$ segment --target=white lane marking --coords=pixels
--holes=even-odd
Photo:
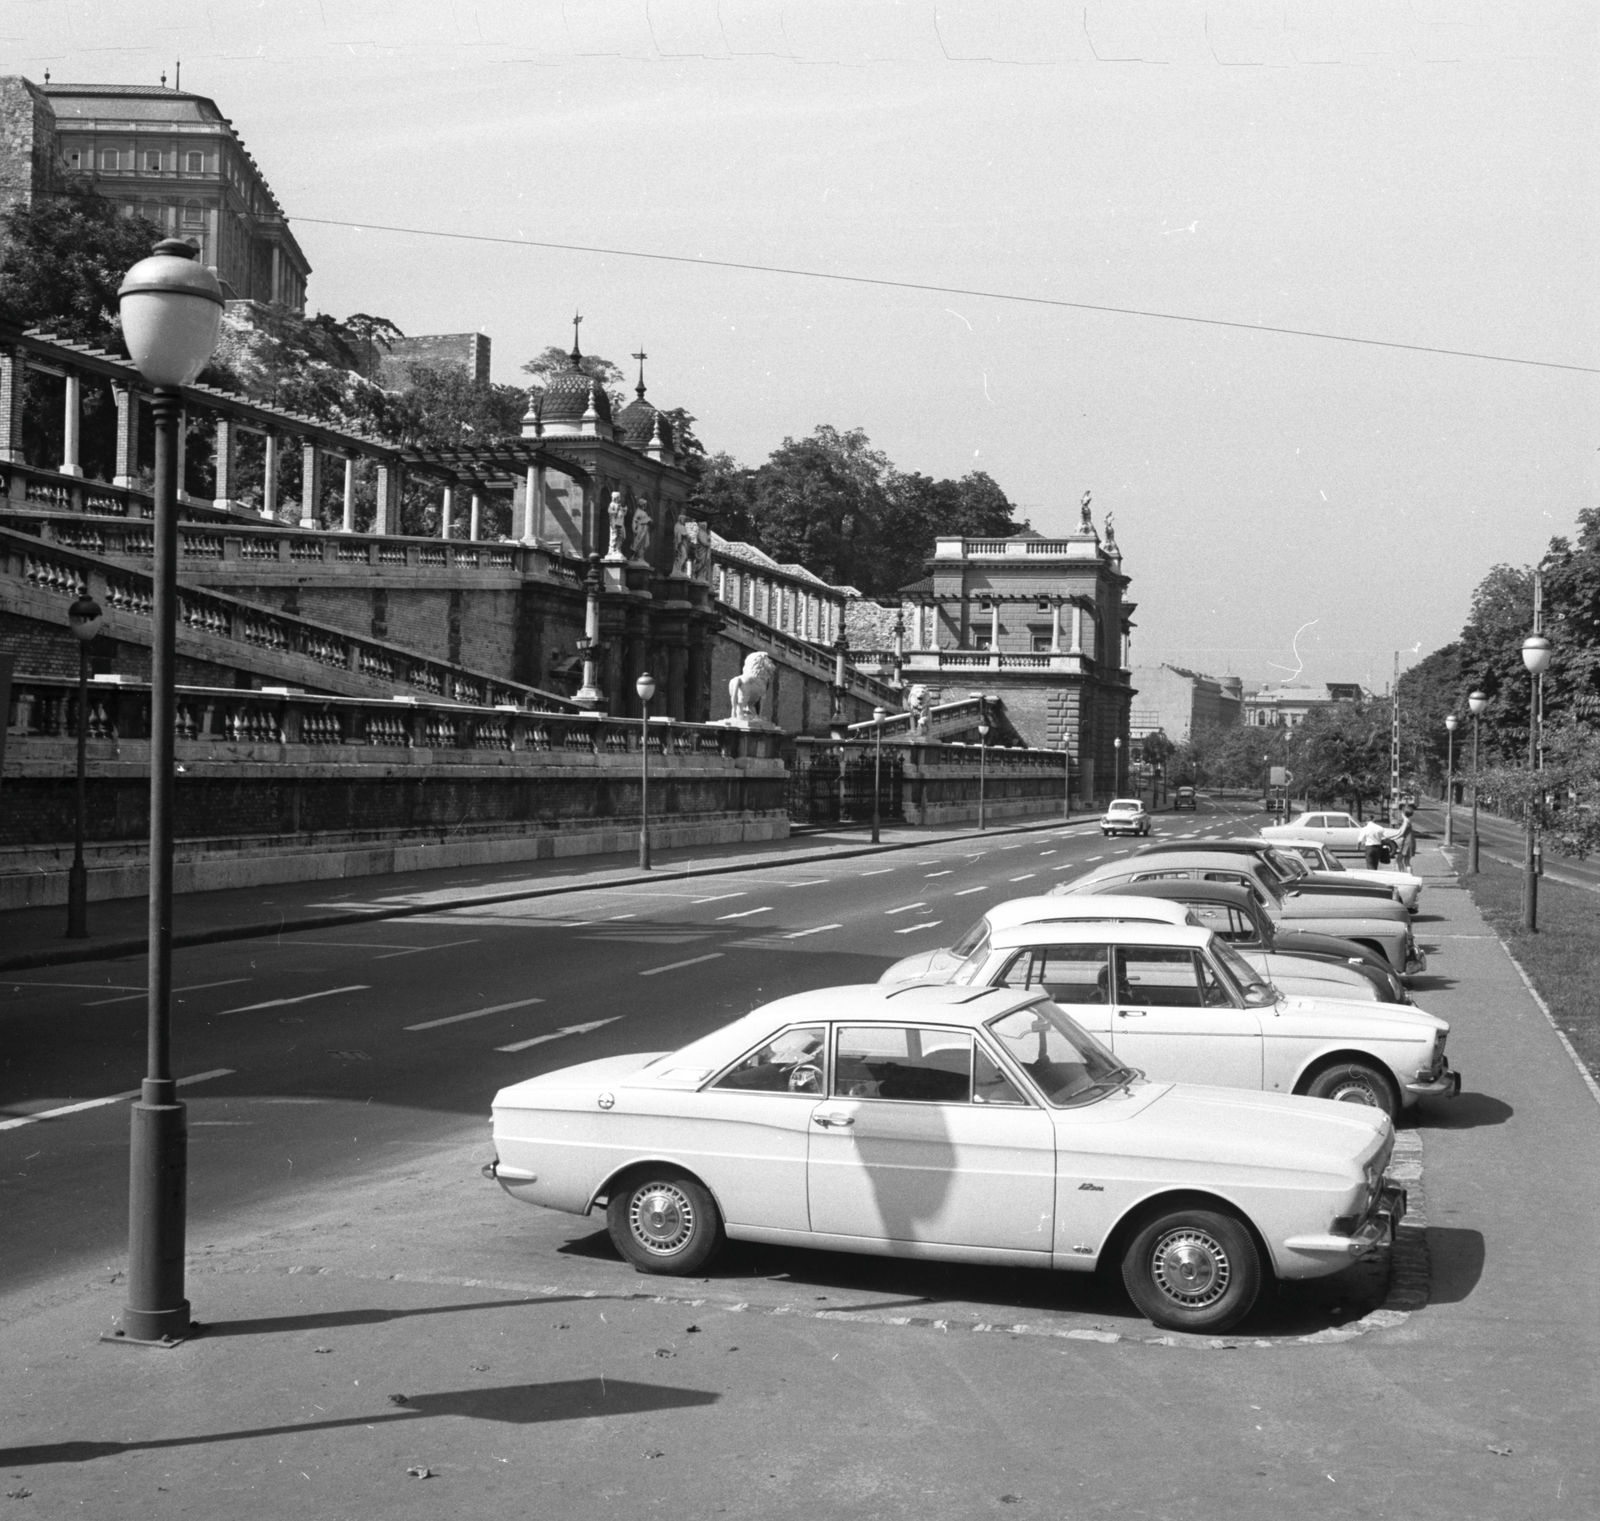
[[[518,1052],[540,1044],[556,1040],[566,1036],[587,1033],[618,1020],[624,1016],[613,1016],[605,1019],[572,1026],[516,1043],[495,1048],[498,1052]]]
[[[704,955],[642,971],[637,975],[644,976],[651,976],[670,971],[679,969],[722,957],[725,953],[719,952],[715,952]]]
[[[698,905],[731,899],[748,895],[740,891],[693,899],[693,904]]]
[[[637,912],[631,912],[610,916],[610,920],[623,920],[637,918]]]
[[[470,1020],[497,1013],[543,1003],[544,999],[540,997],[532,997],[526,999],[494,1006],[490,1006],[463,1013],[422,1022],[404,1027],[408,1031],[424,1030]]]
[[[172,989],[174,994],[197,991],[248,982],[250,978],[236,978]],[[84,1008],[123,1002],[134,1001],[148,996],[148,989],[137,993],[125,994],[112,998],[92,1000],[82,1004]]]
[[[1045,850],[1038,852],[1042,856],[1046,856],[1057,853],[1056,849],[1052,848],[1052,849]]]
[[[76,1103],[0,1122],[0,1131],[18,1128],[22,1126],[124,1101],[139,1098],[143,1090],[132,1090],[122,1093]],[[175,1086],[180,1087],[233,1074],[235,1069],[216,1069],[176,1080]]]
[[[1011,850],[1024,848],[1022,844],[1010,844],[998,848],[1005,850]]]
[[[1104,855],[1094,855],[1085,858],[1085,862],[1092,862],[1104,859]]]
[[[375,956],[373,960],[392,959],[396,957],[479,943],[477,938],[449,942],[445,942],[433,945],[413,947],[390,951],[383,955]]]
[[[731,912],[717,917],[718,922],[745,918],[767,912],[775,911],[771,906],[764,906],[748,910]]]
[[[353,991],[369,990],[370,985],[360,984],[324,990],[296,997],[280,998],[246,1006],[239,1006],[218,1011],[218,1015],[254,1011],[274,1007],[291,1005]]]
[[[807,879],[801,881],[778,884],[794,888],[815,885],[822,885],[831,881],[831,879]]]
[[[868,877],[883,874],[888,874],[893,872],[894,868],[883,868],[859,873],[857,874],[862,877]]]
[[[906,927],[895,931],[896,934],[907,934],[916,932],[938,926],[943,921],[929,921],[924,923]]]
[[[940,871],[926,874],[926,879],[931,879],[947,875],[952,874],[952,869],[946,869]]]
[[[1057,871],[1074,869],[1074,866],[1078,863],[1069,862],[1059,864],[1051,867],[1050,871]]]
[[[986,885],[979,886],[959,891],[953,894],[953,896],[963,896],[987,890]]]
[[[42,982],[21,981],[6,979],[3,985],[9,987],[28,987],[50,989],[83,989],[99,991],[116,990],[133,990],[132,985],[121,985],[105,983],[84,984],[76,983]]]
[[[885,911],[885,916],[890,916],[927,907],[926,902],[918,902]]]
[[[823,932],[843,928],[842,924],[833,923],[783,935],[783,939],[791,939],[802,938]]]
[[[1011,882],[1018,882],[1032,879],[1037,873],[1027,873],[1010,879]]]

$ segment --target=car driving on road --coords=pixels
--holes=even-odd
[[[725,1238],[893,1256],[1084,1271],[1115,1264],[1135,1304],[1159,1326],[1188,1331],[1224,1331],[1249,1312],[1264,1278],[1305,1279],[1333,1274],[1390,1236],[1405,1195],[1384,1178],[1395,1140],[1389,1118],[1376,1108],[1145,1079],[1037,989],[869,986],[825,988],[775,1001],[678,1050],[609,1057],[506,1086],[493,1099],[494,1160],[484,1170],[517,1199],[584,1216],[602,1207],[615,1248],[643,1273],[702,1273]]]
[[[1196,790],[1193,786],[1185,785],[1177,788],[1174,794],[1173,804],[1174,810],[1187,809],[1193,811],[1197,806],[1197,795]]]
[[[1110,802],[1100,824],[1102,835],[1127,834],[1144,836],[1150,834],[1150,817],[1141,799],[1117,799]]]

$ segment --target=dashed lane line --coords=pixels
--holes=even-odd
[[[814,885],[825,885],[833,879],[806,879],[800,881],[775,884],[786,886],[792,888],[796,888]]]
[[[467,1012],[421,1022],[403,1027],[408,1031],[420,1031],[458,1023],[498,1013],[544,1003],[544,999],[540,997],[532,997],[526,999],[487,1007]]]
[[[722,958],[724,952],[713,952],[700,956],[641,971],[638,975],[643,976],[653,976],[658,974],[691,966],[711,960]]]
[[[292,1005],[349,992],[369,990],[370,985],[360,984],[322,990],[304,995],[270,1000],[246,1006],[239,1006],[218,1011],[219,1015],[256,1011],[269,1008]]]
[[[618,1020],[624,1016],[612,1016],[607,1018],[563,1028],[559,1030],[508,1045],[496,1047],[497,1051],[509,1053],[519,1052],[540,1044],[549,1042],[573,1035],[588,1033]]]
[[[986,884],[956,892],[952,896],[963,896],[990,890]]]
[[[893,931],[897,934],[904,935],[939,926],[943,921],[929,921],[924,923],[909,926]]]
[[[926,902],[918,902],[885,911],[885,916],[892,916],[902,913],[926,908],[928,906]]]
[[[198,991],[223,986],[236,985],[252,980],[248,978],[235,978],[172,989],[175,994]],[[89,1001],[84,1004],[85,1008],[139,1000],[148,997],[148,990],[142,990],[136,993],[121,994],[116,997]]]
[[[867,877],[884,874],[889,874],[893,872],[895,868],[882,868],[856,874],[861,877]]]
[[[931,879],[952,874],[951,868],[926,874],[926,879]]]
[[[782,938],[790,940],[806,937],[824,932],[843,928],[842,924],[833,923],[786,934]]]
[[[748,895],[743,891],[720,894],[692,900],[694,905],[700,905],[737,898]]]
[[[772,906],[764,906],[742,911],[736,911],[717,916],[718,921],[738,920],[743,918],[774,911]]]
[[[1027,873],[1008,879],[1012,882],[1019,882],[1032,879],[1037,873]]]
[[[67,1105],[0,1122],[0,1131],[12,1129],[43,1121],[56,1119],[72,1114],[125,1101],[139,1098],[143,1090],[131,1090],[126,1092]],[[177,1079],[175,1085],[181,1087],[234,1074],[234,1069],[216,1069],[207,1072]]]

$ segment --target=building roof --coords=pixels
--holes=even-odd
[[[532,409],[542,421],[578,422],[592,406],[600,423],[612,423],[610,399],[602,383],[581,368],[583,357],[575,341],[565,367],[551,374],[542,386],[535,389],[531,401]]]

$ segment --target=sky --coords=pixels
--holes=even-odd
[[[1089,489],[1097,523],[1112,512],[1136,610],[1132,657],[1255,680],[1359,680],[1381,691],[1392,670],[1455,638],[1491,565],[1531,562],[1597,498],[1600,9],[1588,3],[1120,0],[1114,3],[708,0],[365,0],[140,0],[140,5],[0,0],[0,59],[34,80],[154,83],[181,58],[182,85],[215,98],[261,165],[312,264],[310,308],[390,316],[406,333],[487,331],[501,382],[584,315],[583,347],[620,362],[643,347],[652,401],[689,408],[707,445],[751,464],[820,424],[861,429],[902,468],[940,477],[987,470],[1041,533],[1066,531]],[[652,259],[379,231],[380,226],[788,268],[944,289],[904,289]],[[1361,344],[1266,332],[1267,326],[1341,335]]]

